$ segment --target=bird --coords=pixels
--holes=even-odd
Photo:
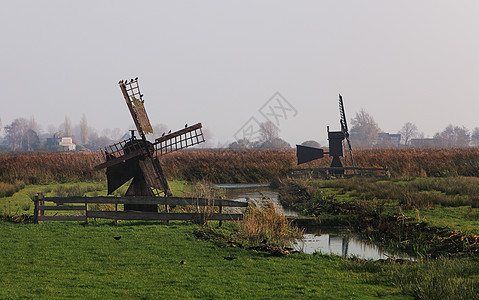
[[[136,76],[135,81],[138,80],[138,76],[137,78]]]
[[[121,81],[120,79],[119,84],[123,83],[122,79]]]
[[[162,137],[165,136],[165,132],[163,132]]]
[[[236,257],[230,256],[226,257],[224,257],[225,260],[229,260],[230,261],[236,259]]]
[[[115,236],[114,239],[116,240],[120,240],[121,238],[121,236]]]
[[[171,132],[171,130],[169,130],[168,134],[172,133]]]
[[[133,79],[131,79],[131,82],[133,82]]]
[[[185,128],[187,128],[187,124],[185,124]]]

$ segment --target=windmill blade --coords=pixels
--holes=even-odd
[[[349,158],[351,162],[352,167],[355,168],[354,163],[351,144],[349,137],[349,133],[347,124],[347,120],[344,107],[343,99],[340,93],[339,95],[339,101],[340,119],[341,129],[343,133],[347,143],[348,147]],[[356,173],[356,170],[354,170],[354,173]]]
[[[202,131],[202,123],[198,123],[193,125],[172,133],[166,135],[156,139],[154,144],[156,149],[156,153],[161,156],[175,151],[193,146],[201,143],[205,141]]]
[[[339,94],[339,101],[340,119],[341,129],[346,138],[350,137],[349,136],[347,121],[344,108],[343,100],[341,94]]]
[[[145,110],[141,92],[139,87],[138,78],[133,79],[135,80],[127,81],[120,81],[119,85],[128,107],[138,132],[142,139],[145,139],[145,134],[152,133],[153,131],[148,117]]]
[[[105,162],[96,166],[95,165],[95,170],[98,170],[120,164],[130,159],[135,157],[140,156],[147,154],[148,149],[144,147],[144,143],[140,140],[129,138],[131,139],[124,140],[114,144],[106,147],[99,150],[104,156]],[[151,148],[151,152],[153,152]]]
[[[156,157],[152,157],[149,155],[143,160],[139,160],[139,165],[144,177],[146,182],[149,187],[155,190],[162,190],[165,196],[173,196],[165,176],[157,158]]]
[[[312,147],[299,145],[296,145],[297,149],[297,155],[298,165],[324,157],[324,150],[319,148]]]

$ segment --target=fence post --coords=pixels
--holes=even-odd
[[[38,217],[39,209],[38,211],[39,203],[39,194],[37,193],[34,197],[34,223],[37,224],[38,224]]]
[[[42,199],[44,198],[42,193],[37,194],[39,195],[39,204],[40,206],[44,206],[44,202],[46,202]],[[44,212],[43,210],[39,208],[39,216],[44,216]]]
[[[115,212],[118,212],[118,203],[115,203]],[[116,219],[114,220],[115,224],[118,224],[118,219]]]
[[[219,210],[220,216],[223,212],[223,207],[220,203]],[[219,227],[222,227],[223,223],[223,222],[221,219],[219,222]]]
[[[85,224],[89,224],[88,215],[88,204],[89,203],[85,202]]]

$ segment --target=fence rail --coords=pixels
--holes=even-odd
[[[37,194],[33,200],[35,205],[34,214],[34,222],[45,221],[83,221],[88,224],[88,218],[99,218],[116,220],[161,220],[165,221],[178,220],[185,221],[206,222],[210,220],[224,221],[239,221],[243,219],[243,214],[233,213],[223,213],[223,207],[247,207],[249,203],[230,200],[180,197],[161,197],[141,196],[119,197],[82,197],[78,196],[68,197],[45,197],[41,194]],[[165,205],[166,212],[119,211],[118,210],[118,204],[142,204]],[[168,208],[171,206],[191,206],[212,208],[210,212],[176,213],[170,213]],[[80,211],[84,212],[82,216],[62,215],[45,215],[45,211]],[[88,204],[115,204],[115,211],[107,210],[89,209]],[[45,202],[52,202],[56,205],[46,205]],[[215,213],[215,208],[219,208],[219,213]]]
[[[290,176],[295,177],[305,177],[320,178],[327,177],[331,175],[342,177],[368,176],[390,177],[390,173],[388,168],[381,168],[371,167],[367,168],[359,167],[329,167],[327,168],[314,168],[294,169],[290,169]]]

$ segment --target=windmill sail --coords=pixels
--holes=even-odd
[[[347,123],[343,101],[341,94],[339,94],[339,102],[340,118],[341,130],[343,133],[347,143],[348,147],[349,156],[351,163],[351,165],[354,169],[354,162],[352,153],[352,149],[349,136],[349,132],[348,128]]]
[[[205,141],[202,131],[202,123],[197,123],[197,124],[190,126],[170,134],[161,137],[155,140],[154,144],[157,151],[157,155],[161,156],[182,149],[196,145]]]
[[[143,102],[137,99],[133,96],[132,97],[132,102],[134,106],[134,111],[135,109],[137,119],[141,127],[141,128],[145,134],[153,133],[153,130],[150,122],[145,109],[144,104]]]
[[[152,133],[153,131],[145,109],[143,104],[142,95],[139,87],[138,78],[127,81],[120,81],[120,88],[124,97],[138,132],[138,133],[142,139],[145,139],[145,134]]]
[[[297,159],[298,165],[318,159],[324,157],[324,150],[319,148],[312,147],[301,145],[296,145],[297,149]]]

